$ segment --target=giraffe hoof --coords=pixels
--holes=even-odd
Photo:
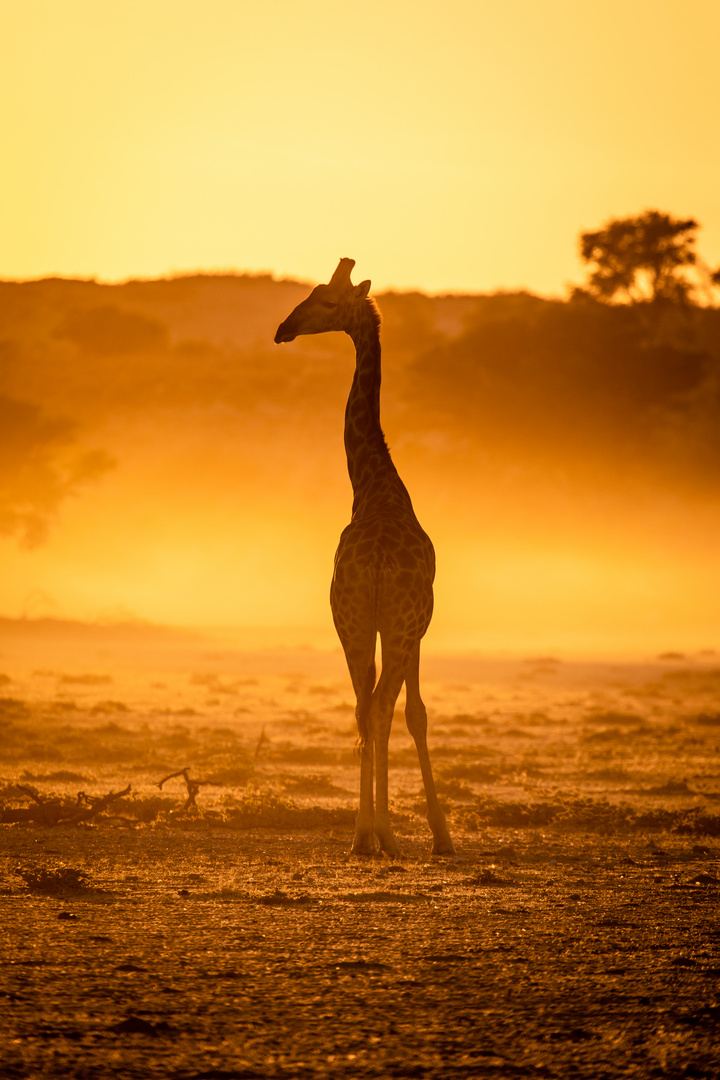
[[[376,849],[372,837],[369,838],[356,836],[351,849],[351,855],[372,856],[376,854]]]
[[[388,844],[381,844],[381,850],[382,854],[392,860],[399,859],[401,856],[400,846],[396,842],[392,845]]]
[[[449,836],[441,840],[436,840],[433,845],[432,851],[432,855],[451,856],[456,855],[456,849]]]
[[[380,846],[380,850],[383,855],[393,860],[399,858],[401,854],[400,848],[394,836],[392,835],[384,837],[379,837]]]

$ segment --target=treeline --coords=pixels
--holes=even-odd
[[[667,481],[702,485],[720,478],[720,310],[713,308],[655,308],[651,305],[607,305],[582,295],[568,302],[545,300],[528,295],[499,295],[479,298],[462,334],[425,349],[412,364],[410,377],[432,421],[447,431],[463,432],[473,450],[487,454],[487,447],[496,447],[501,458],[576,472],[603,465],[609,475],[644,469]]]
[[[277,484],[286,459],[289,475],[304,462],[310,474],[329,452],[341,456],[342,410],[352,371],[352,348],[343,334],[304,338],[281,350],[272,344],[275,328],[310,287],[267,277],[206,275],[110,286],[69,280],[0,284],[0,532],[37,538],[68,493],[120,466],[132,440],[145,432],[145,453],[153,453],[152,432],[174,433],[180,455],[185,440],[221,442],[236,484],[270,469]],[[570,301],[547,300],[526,293],[443,297],[393,293],[376,296],[383,314],[383,417],[390,444],[411,461],[421,461],[430,481],[472,469],[478,477],[520,469],[532,477],[551,470],[573,479],[590,473],[616,481],[628,472],[652,475],[660,484],[709,488],[720,478],[720,309],[689,304],[609,304],[580,291]]]

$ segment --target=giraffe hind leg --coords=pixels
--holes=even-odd
[[[405,679],[406,655],[386,647],[383,641],[382,670],[372,698],[370,718],[373,741],[376,773],[375,788],[376,801],[374,831],[382,851],[394,859],[400,854],[400,849],[393,832],[389,811],[388,768],[388,747],[394,707]]]
[[[426,796],[428,822],[433,834],[433,854],[452,855],[456,852],[449,832],[444,814],[437,797],[427,742],[427,711],[420,695],[419,676],[420,642],[418,641],[413,652],[406,674],[406,707],[405,712],[407,727],[415,742]]]

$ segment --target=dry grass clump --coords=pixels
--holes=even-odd
[[[631,831],[666,831],[684,835],[720,835],[720,815],[709,814],[701,807],[675,809],[660,807],[639,810],[625,803],[614,804],[604,798],[594,799],[559,794],[544,800],[526,801],[499,799],[485,795],[478,797],[475,804],[455,811],[454,818],[468,828],[495,826],[506,828],[549,827],[606,834]]]
[[[355,818],[355,810],[350,808],[330,808],[318,806],[300,807],[291,798],[285,797],[263,790],[250,790],[240,798],[227,803],[224,815],[226,827],[241,829],[251,829],[261,827],[280,828],[289,830],[344,827],[352,828]]]
[[[16,868],[14,873],[24,881],[28,892],[47,895],[62,895],[75,892],[81,892],[92,888],[89,877],[84,871],[70,867],[64,867],[50,868],[25,866]]]

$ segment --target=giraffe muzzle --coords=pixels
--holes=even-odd
[[[275,336],[274,341],[277,344],[290,342],[294,340],[297,335],[288,328],[287,321],[279,326]]]

